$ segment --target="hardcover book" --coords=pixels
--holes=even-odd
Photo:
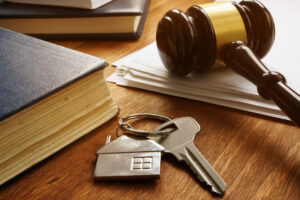
[[[70,8],[30,5],[5,2],[0,4],[0,26],[14,31],[32,35],[39,38],[56,39],[101,38],[136,38],[141,35],[148,11],[150,3],[150,0],[116,0],[95,10],[74,9]]]
[[[6,0],[4,1],[11,2],[21,3],[28,4],[47,5],[52,6],[56,6],[71,7],[87,9],[95,9],[112,1],[113,0]]]
[[[105,60],[72,50],[15,32],[0,28],[0,133],[0,185],[84,135],[107,121],[113,117],[118,113],[118,108],[111,96],[102,72],[105,66]]]

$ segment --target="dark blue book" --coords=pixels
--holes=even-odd
[[[0,142],[0,185],[11,178],[84,135],[110,119],[117,114],[118,108],[112,99],[104,78],[103,70],[106,65],[105,60],[69,49],[25,35],[0,28]]]
[[[54,39],[101,38],[136,38],[140,36],[142,32],[149,8],[151,0],[115,0],[101,7],[94,10],[48,6],[23,4],[6,2],[2,2],[0,1],[0,27],[31,35],[40,38]]]

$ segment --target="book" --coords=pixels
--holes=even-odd
[[[141,35],[148,11],[150,4],[150,0],[141,0],[137,1],[133,0],[116,0],[97,9],[93,10],[76,9],[68,8],[21,4],[5,2],[0,4],[0,27],[27,34],[40,38],[53,39],[76,39],[91,38],[95,39],[100,38],[128,38],[126,39],[137,38]]]
[[[117,68],[115,73],[110,76],[107,80],[118,84],[124,86],[134,87],[157,92],[210,103],[233,108],[259,114],[286,120],[290,119],[271,101],[265,100],[258,95],[256,86],[227,67],[222,67],[211,70],[204,74],[199,74],[193,73],[186,77],[178,77],[169,73],[161,61],[157,50],[156,43],[153,43],[113,63]],[[293,0],[286,4],[279,0],[275,0],[270,2],[264,0],[263,2],[272,14],[274,18],[276,33],[275,41],[271,50],[268,54],[262,61],[273,71],[278,71],[286,77],[288,85],[300,94],[299,63],[300,52],[299,52],[300,40],[295,39],[300,35],[300,28],[296,26],[290,27],[286,21],[290,21],[292,24],[296,22],[300,15],[296,8],[300,6],[299,1]]]
[[[78,139],[109,120],[117,114],[119,110],[111,96],[104,77],[103,71],[106,64],[105,60],[69,49],[25,35],[0,28],[0,132],[0,185],[69,144]]]
[[[108,3],[112,1],[113,0],[6,0],[4,1],[11,2],[19,3],[30,4],[45,5],[54,6],[73,7],[77,8],[90,9],[95,9]]]

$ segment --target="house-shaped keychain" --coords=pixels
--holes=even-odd
[[[151,139],[131,137],[126,135],[122,135],[113,141],[107,144],[101,148],[96,152],[98,156],[94,173],[94,178],[97,180],[113,180],[136,179],[159,178],[160,176],[160,169],[161,157],[164,147],[160,145]]]

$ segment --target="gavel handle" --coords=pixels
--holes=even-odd
[[[257,86],[258,92],[264,99],[272,99],[291,120],[300,128],[300,96],[286,84],[286,81],[284,76],[277,72],[272,72],[268,69],[248,46],[243,43],[238,41],[239,42],[233,42],[227,45],[222,49],[221,53],[221,57],[226,65],[236,72],[249,80]]]

